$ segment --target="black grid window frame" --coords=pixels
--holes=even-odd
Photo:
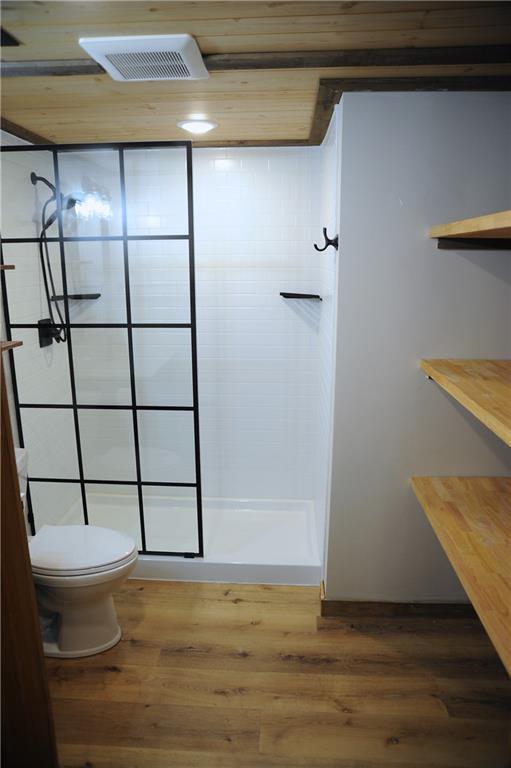
[[[142,544],[140,554],[192,557],[203,557],[202,487],[201,482],[196,317],[192,148],[191,142],[179,142],[130,142],[107,144],[22,145],[2,147],[0,152],[48,152],[52,154],[55,186],[57,191],[58,237],[48,237],[47,241],[59,244],[64,300],[64,323],[68,336],[67,342],[71,395],[71,403],[67,404],[20,402],[16,374],[15,358],[12,349],[9,354],[13,396],[20,444],[24,448],[22,409],[59,409],[72,410],[78,461],[78,478],[42,477],[29,476],[27,496],[29,522],[32,534],[36,533],[29,483],[66,483],[79,484],[85,524],[88,524],[86,485],[133,486],[137,487]],[[186,153],[188,220],[188,234],[148,235],[130,235],[126,198],[126,186],[124,160],[126,150],[162,149],[171,147],[183,147]],[[60,190],[59,155],[66,152],[95,151],[100,150],[118,152],[121,206],[122,234],[113,236],[85,236],[69,237],[64,235]],[[188,262],[190,323],[132,323],[131,311],[129,241],[180,240],[188,241]],[[125,286],[126,323],[74,323],[70,321],[67,284],[65,242],[117,241],[122,243]],[[193,405],[139,405],[136,398],[135,365],[133,350],[133,331],[137,328],[157,329],[174,328],[190,329]],[[72,330],[82,328],[99,329],[118,328],[127,330],[131,402],[124,405],[80,404],[77,399],[72,342]],[[138,411],[193,411],[193,421],[195,456],[195,483],[143,481],[141,475],[140,447],[138,432]],[[79,411],[88,409],[132,411],[136,480],[100,480],[84,476],[79,418]],[[171,487],[194,488],[196,495],[197,533],[197,550],[188,552],[148,549],[146,543],[143,491],[145,487]],[[10,316],[6,272],[1,270],[0,276],[7,340],[13,340],[12,331],[18,329],[38,329],[37,323],[11,323]],[[3,244],[40,243],[36,238],[0,238],[0,263],[4,264]]]

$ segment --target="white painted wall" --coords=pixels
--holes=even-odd
[[[409,479],[412,474],[510,474],[510,450],[418,371],[421,357],[510,357],[510,253],[439,251],[426,234],[431,225],[511,207],[511,97],[507,94],[412,93],[408,94],[345,94],[339,128],[342,133],[342,166],[340,216],[341,253],[340,258],[332,496],[329,531],[327,578],[327,599],[402,600],[447,600],[463,598],[463,591],[411,491]]]
[[[339,253],[330,245],[325,251],[315,254],[320,272],[320,291],[322,298],[319,339],[319,410],[318,421],[320,436],[318,451],[317,490],[315,503],[318,546],[324,566],[326,535],[326,527],[330,495],[333,424],[333,412],[335,335],[337,320],[337,274]],[[339,131],[339,121],[335,112],[320,151],[320,176],[321,190],[317,239],[319,247],[323,247],[322,229],[326,226],[328,237],[333,238],[338,232],[339,222],[338,218],[340,190],[338,189],[340,148]]]

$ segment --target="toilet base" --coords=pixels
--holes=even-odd
[[[52,658],[78,658],[90,656],[104,652],[117,645],[123,635],[119,626],[115,636],[107,642],[99,646],[86,649],[71,651],[64,651],[60,650],[56,641],[44,641],[43,644],[44,656]]]
[[[136,564],[137,553],[130,560],[119,567],[97,573],[72,576],[64,576],[34,573],[34,577],[44,653],[49,657],[65,659],[79,658],[99,654],[115,646],[121,638],[121,631],[115,609],[112,593],[122,585]]]
[[[38,586],[36,590],[40,620],[42,631],[44,652],[47,656],[63,658],[77,658],[89,656],[103,652],[117,644],[122,636],[118,622],[112,596],[108,594],[102,594],[103,590],[99,589],[99,595],[95,595],[93,590],[74,591],[75,600],[70,600],[69,588],[65,594],[60,593],[60,602],[57,598],[56,589],[51,592],[45,587]],[[87,596],[89,600],[81,602],[75,598]],[[50,606],[54,610],[53,615],[49,610]]]

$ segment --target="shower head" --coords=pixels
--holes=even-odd
[[[33,170],[30,175],[30,179],[31,183],[35,186],[39,181],[43,183],[50,188],[56,198],[56,188],[49,180],[42,176],[37,175]],[[61,195],[61,209],[66,210],[76,207],[77,199],[70,195],[65,196]]]
[[[70,195],[66,196],[65,197],[61,195],[61,210],[63,211],[73,209],[77,203],[77,199]],[[55,210],[46,221],[44,225],[43,231],[45,231],[57,220],[58,214],[58,210]]]
[[[77,205],[78,200],[70,195],[65,197],[61,195],[61,210],[63,211],[72,209]],[[57,220],[58,216],[58,209],[56,209],[49,217],[44,223],[43,229],[42,231],[44,232],[51,227],[53,223]]]
[[[61,199],[61,206],[63,210],[69,210],[75,207],[78,202],[77,198],[74,197],[70,195],[66,195],[68,196],[62,196]]]
[[[55,186],[44,177],[40,176],[39,177],[36,173],[32,171],[30,175],[30,181],[34,186],[40,181],[50,188],[54,194],[56,194],[56,190]]]

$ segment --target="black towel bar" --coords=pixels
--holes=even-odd
[[[82,293],[84,294],[68,294],[67,297],[70,300],[93,300],[97,299],[102,295],[99,293],[92,293],[88,294]],[[55,302],[58,301],[64,301],[66,297],[63,295],[55,295],[51,297],[51,301]]]

